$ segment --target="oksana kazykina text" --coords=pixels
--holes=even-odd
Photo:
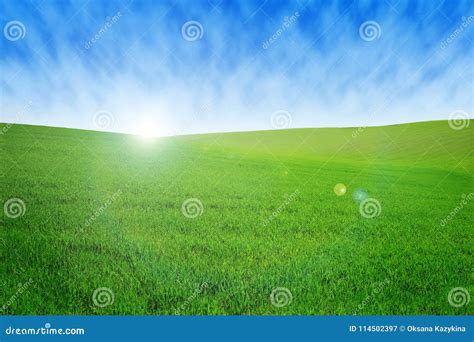
[[[452,326],[420,326],[410,325],[406,327],[406,331],[411,332],[432,332],[447,333],[466,332],[466,327],[464,326],[450,325]]]

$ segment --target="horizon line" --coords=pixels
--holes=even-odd
[[[236,131],[225,131],[203,132],[184,134],[153,136],[147,137],[151,139],[166,138],[176,137],[193,136],[201,135],[222,134],[250,133],[255,132],[263,132],[286,131],[291,130],[314,129],[349,129],[368,128],[387,127],[414,124],[440,122],[448,122],[451,120],[447,119],[442,120],[440,119],[436,120],[414,121],[388,124],[384,125],[371,125],[349,126],[342,126],[298,127],[279,128]],[[89,132],[126,135],[135,137],[141,135],[128,132],[118,131],[113,131],[89,129],[63,126],[53,126],[24,123],[6,122],[0,122],[0,125],[10,125],[12,126],[17,125],[50,128],[55,128],[71,130],[75,130]],[[474,118],[468,118],[466,119],[473,122]]]

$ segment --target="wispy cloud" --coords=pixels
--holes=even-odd
[[[468,18],[474,15],[474,6],[471,1],[338,1],[334,2],[292,1],[283,2],[263,1],[220,2],[216,1],[125,1],[119,2],[100,1],[0,2],[0,18],[3,29],[10,21],[19,21],[26,27],[24,37],[13,41],[4,36],[0,40],[0,61],[1,121],[96,129],[93,118],[99,110],[113,114],[112,124],[107,130],[129,132],[150,128],[161,134],[267,129],[272,129],[271,114],[280,110],[290,113],[292,127],[341,126],[360,126],[448,118],[451,111],[462,110],[472,114],[474,22]],[[191,20],[201,24],[199,39],[184,39],[182,27]],[[374,39],[361,38],[361,25],[369,21],[378,23],[380,30]]]

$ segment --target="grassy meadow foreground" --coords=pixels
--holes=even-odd
[[[461,130],[452,130],[446,121],[367,128],[296,129],[255,132],[213,134],[146,139],[128,135],[21,125],[4,125],[0,141],[0,201],[4,209],[0,218],[0,304],[3,314],[100,314],[264,315],[395,314],[447,314],[462,315],[473,313],[472,302],[461,306],[451,305],[447,298],[452,288],[463,287],[472,295],[473,219],[473,123]],[[375,211],[362,215],[359,206],[367,198],[376,200]],[[13,207],[11,199],[22,200]]]

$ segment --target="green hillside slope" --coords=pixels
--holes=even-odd
[[[446,120],[384,127],[304,129],[198,135],[151,139],[118,134],[22,125],[2,125],[0,139],[1,202],[5,207],[0,220],[0,249],[3,314],[305,314],[472,314],[472,304],[456,307],[447,298],[452,288],[461,287],[472,294],[473,214],[473,123],[461,130],[451,130]],[[97,291],[107,287],[108,305],[97,305]],[[368,198],[375,209],[375,214],[361,204]],[[19,214],[9,207],[16,200]],[[271,296],[280,290],[283,296]]]

